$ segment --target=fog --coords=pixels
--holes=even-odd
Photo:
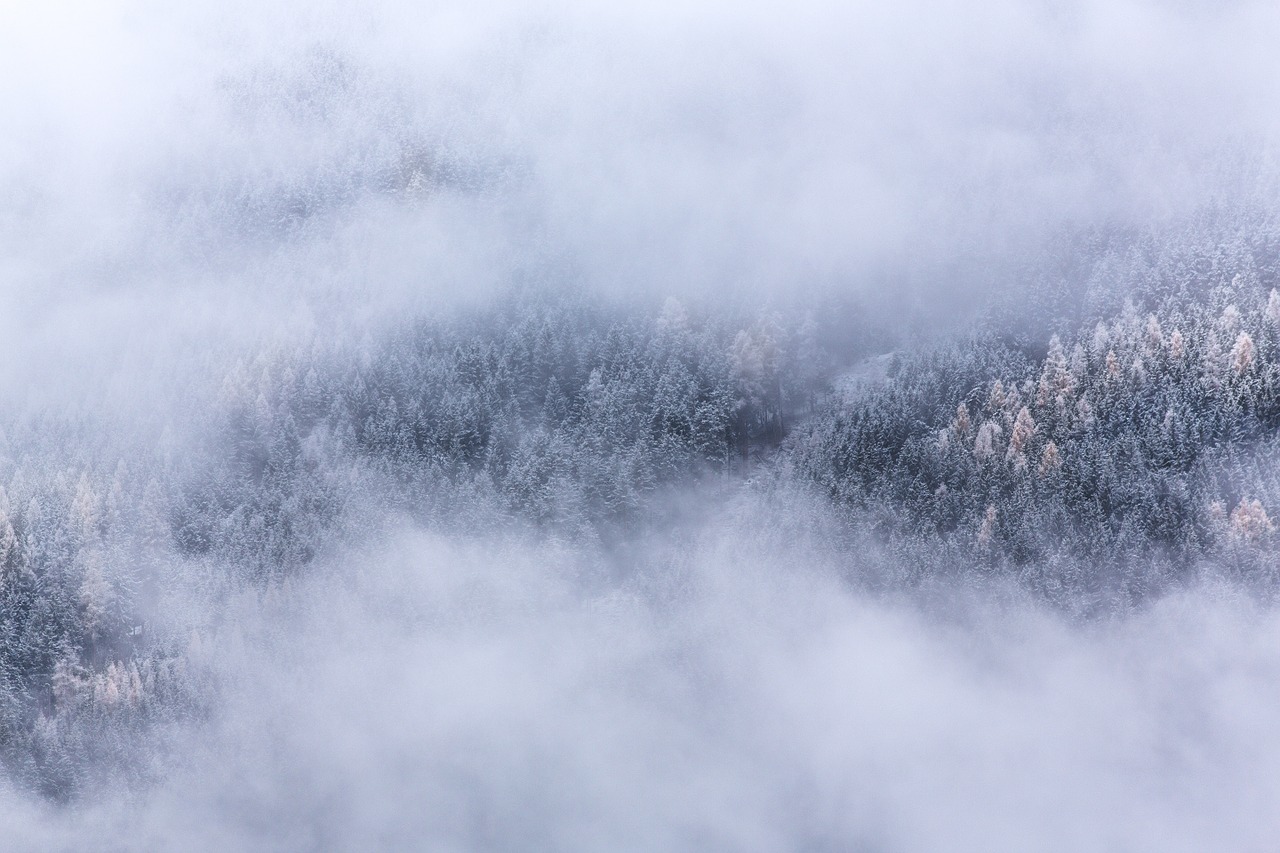
[[[0,831],[11,850],[1260,850],[1280,830],[1280,620],[1275,593],[1280,319],[1275,147],[1280,101],[1280,11],[1271,3],[1132,2],[654,3],[618,9],[590,3],[0,3]]]
[[[365,288],[405,300],[425,289],[473,289],[488,278],[465,261],[498,274],[547,254],[570,261],[598,287],[658,290],[786,289],[835,278],[848,288],[869,271],[901,274],[908,263],[950,262],[969,252],[985,258],[1020,249],[1052,229],[1119,221],[1148,224],[1223,194],[1260,192],[1252,182],[1270,152],[1278,98],[1270,40],[1278,21],[1270,4],[1025,3],[920,3],[892,10],[809,3],[783,13],[764,4],[674,4],[608,11],[591,4],[370,4],[356,11],[339,4],[217,4],[169,10],[138,4],[62,4],[7,11],[5,68],[7,265],[61,291],[69,278],[164,280],[163,291],[204,285],[222,292],[270,253],[323,237],[324,262],[271,271],[308,295]]]
[[[1254,849],[1274,834],[1276,670],[1277,617],[1219,589],[1200,588],[1163,600],[1142,615],[1091,625],[1072,624],[1014,595],[964,596],[942,617],[908,604],[855,596],[810,553],[764,559],[733,529],[704,534],[680,564],[677,588],[591,587],[577,555],[553,548],[460,545],[412,532],[350,557],[281,601],[232,604],[226,629],[208,641],[201,663],[225,680],[217,711],[200,725],[160,736],[173,755],[162,784],[127,805],[103,791],[71,810],[49,812],[10,798],[4,820],[14,849],[805,849],[986,850],[993,844],[1025,849]]]

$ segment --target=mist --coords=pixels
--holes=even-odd
[[[385,0],[368,4],[76,2],[0,6],[0,831],[14,850],[902,850],[1257,850],[1275,836],[1280,722],[1275,513],[1280,512],[1280,243],[1275,239],[1280,13],[1271,3],[1034,2],[863,4],[416,4]]]
[[[855,595],[817,554],[761,556],[742,530],[711,525],[683,560],[645,560],[666,574],[616,586],[584,581],[582,558],[563,549],[453,544],[409,532],[264,602],[237,600],[224,611],[227,626],[205,640],[191,664],[220,683],[218,706],[210,719],[157,735],[169,762],[162,785],[128,806],[102,791],[69,811],[51,812],[11,799],[5,812],[9,838],[19,849],[462,849],[483,848],[988,849],[992,843],[1049,850],[1090,848],[1251,849],[1273,835],[1275,657],[1276,616],[1220,588],[1200,587],[1166,598],[1141,615],[1089,625],[1074,624],[1008,590],[951,594],[943,609]]]

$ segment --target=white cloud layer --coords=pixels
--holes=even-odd
[[[245,596],[203,642],[206,665],[225,682],[225,695],[209,724],[170,736],[177,763],[156,791],[124,804],[109,791],[74,811],[43,814],[22,800],[8,799],[4,821],[12,849],[359,850],[448,849],[851,849],[916,850],[1255,849],[1274,836],[1280,745],[1276,742],[1280,624],[1276,614],[1208,585],[1168,598],[1142,613],[1103,624],[1077,624],[1016,596],[964,596],[941,608],[858,595],[809,550],[774,553],[740,530],[711,524],[673,567],[679,583],[606,585],[584,581],[582,556],[562,549],[460,544],[409,532],[272,596]]]

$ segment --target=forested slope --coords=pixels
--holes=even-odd
[[[488,304],[440,318],[405,317],[373,336],[264,348],[216,375],[196,431],[176,450],[172,438],[123,444],[87,416],[30,415],[7,424],[0,496],[0,658],[3,662],[3,750],[11,774],[53,798],[66,799],[100,776],[144,782],[160,770],[140,745],[164,727],[213,712],[221,676],[207,664],[206,642],[221,629],[218,602],[284,594],[328,556],[378,535],[397,519],[463,537],[518,536],[530,542],[557,541],[596,555],[633,548],[642,532],[672,525],[682,491],[729,502],[750,493],[785,505],[788,493],[823,502],[850,538],[898,557],[872,567],[865,552],[842,556],[846,583],[904,590],[950,577],[1007,578],[1054,606],[1089,613],[1130,609],[1207,572],[1233,578],[1266,598],[1272,594],[1280,484],[1274,463],[1280,415],[1280,299],[1266,244],[1225,254],[1202,234],[1188,251],[1184,234],[1162,246],[1120,236],[1083,267],[1090,277],[1125,276],[1098,292],[1126,292],[1124,301],[1083,299],[1045,334],[1001,311],[937,341],[832,311],[686,307],[676,300],[643,307],[525,285]],[[204,609],[180,603],[195,585]]]

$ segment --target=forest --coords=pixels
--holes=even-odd
[[[39,419],[9,424],[0,520],[4,575],[0,628],[5,690],[4,752],[9,770],[56,800],[74,796],[87,774],[130,759],[132,740],[160,721],[199,711],[214,689],[197,663],[204,623],[150,625],[147,604],[174,559],[197,565],[221,587],[269,595],[310,572],[315,561],[368,535],[369,517],[394,515],[457,536],[514,535],[605,554],[628,546],[638,529],[669,524],[671,490],[706,488],[720,500],[736,492],[809,494],[826,502],[848,537],[873,540],[899,554],[892,577],[872,576],[853,558],[842,560],[848,584],[907,589],[944,576],[1006,577],[1052,606],[1083,614],[1129,611],[1209,573],[1231,578],[1268,601],[1275,587],[1275,438],[1280,422],[1280,259],[1269,244],[1192,243],[1205,228],[1189,227],[1166,242],[1117,236],[1099,256],[1092,275],[1111,275],[1119,259],[1129,277],[1120,309],[1080,301],[1077,327],[1042,339],[983,317],[949,341],[898,342],[886,356],[866,351],[891,339],[887,330],[848,334],[858,314],[806,310],[693,314],[673,297],[645,312],[527,284],[448,321],[408,317],[378,339],[259,353],[222,374],[195,453],[94,447],[90,424]],[[71,468],[52,460],[84,458]]]
[[[381,0],[359,14],[339,4],[102,4],[0,12],[0,81],[0,144],[0,847],[19,851],[232,850],[1252,850],[1274,843],[1280,777],[1280,176],[1274,156],[1276,13],[1247,2],[1222,11],[1144,3],[988,4],[979,9],[805,2],[792,11],[715,4],[607,10],[583,3],[413,4]]]

